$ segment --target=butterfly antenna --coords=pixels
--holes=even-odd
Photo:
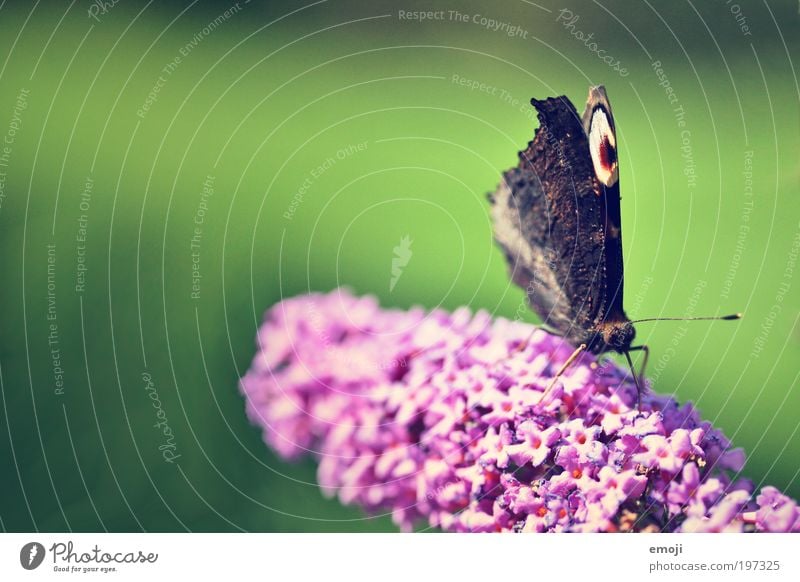
[[[734,314],[723,316],[699,317],[665,317],[641,319],[632,321],[631,323],[635,323],[659,321],[693,321],[706,320],[710,321],[733,320],[740,320],[743,316],[742,312]]]

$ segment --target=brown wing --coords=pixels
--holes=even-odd
[[[520,153],[519,166],[504,173],[504,179],[492,198],[495,237],[509,261],[513,280],[525,290],[532,308],[546,323],[576,344],[587,341],[597,327],[615,308],[616,300],[621,307],[621,247],[617,225],[616,238],[608,235],[614,231],[606,228],[607,218],[619,218],[619,195],[612,192],[608,201],[608,189],[597,178],[586,132],[574,106],[565,96],[532,102],[538,112],[540,126],[526,150]]]
[[[510,267],[512,280],[526,291],[529,303],[542,320],[561,334],[566,335],[576,317],[563,279],[559,277],[559,258],[551,240],[550,201],[544,193],[538,176],[531,169],[521,167],[511,169],[504,173],[504,179],[491,197],[495,239],[503,250]]]

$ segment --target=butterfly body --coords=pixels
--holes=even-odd
[[[532,100],[541,121],[534,138],[520,154],[518,166],[505,172],[503,181],[491,197],[495,236],[508,261],[513,281],[525,289],[530,305],[546,324],[573,344],[597,354],[610,351],[629,352],[636,332],[623,309],[623,271],[619,190],[614,121],[605,91],[601,86],[590,90],[586,111],[581,117],[567,97]]]

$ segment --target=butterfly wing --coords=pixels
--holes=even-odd
[[[595,124],[596,155],[592,155],[583,120],[567,97],[550,98],[543,101],[533,100],[540,122],[534,138],[520,155],[520,165],[504,173],[504,179],[492,197],[495,238],[503,250],[509,263],[513,281],[525,289],[530,305],[545,323],[574,343],[589,342],[595,331],[609,316],[625,316],[621,309],[622,281],[621,240],[619,236],[619,196],[616,175],[616,158],[607,134],[600,131],[601,116],[592,121],[595,104],[590,93],[590,102],[587,107],[590,131]],[[603,177],[609,186],[599,180],[595,167],[595,157],[603,162]],[[613,133],[613,119],[608,108],[606,118]]]
[[[563,279],[559,274],[557,249],[553,246],[549,217],[551,213],[550,202],[542,188],[541,182],[535,172],[525,167],[518,167],[505,172],[503,181],[491,198],[495,238],[505,255],[510,267],[512,280],[526,291],[529,303],[540,318],[560,334],[565,335],[575,317]]]
[[[605,275],[604,300],[597,323],[628,321],[623,309],[623,288],[624,274],[622,250],[620,198],[616,132],[611,106],[604,87],[598,86],[590,88],[585,110],[582,117],[582,122],[587,139],[594,172],[601,189],[601,206],[604,228],[603,238],[604,242]]]

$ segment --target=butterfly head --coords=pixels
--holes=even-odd
[[[629,321],[614,321],[603,323],[599,330],[599,334],[604,345],[603,351],[615,351],[619,353],[623,353],[629,350],[636,334],[633,324]]]

